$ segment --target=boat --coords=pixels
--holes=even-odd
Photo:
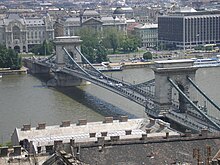
[[[123,66],[120,64],[111,64],[108,62],[103,62],[99,64],[93,64],[93,67],[98,70],[103,72],[108,71],[122,71]]]
[[[220,60],[215,58],[207,58],[203,59],[193,59],[194,61],[194,67],[216,67],[220,66]]]

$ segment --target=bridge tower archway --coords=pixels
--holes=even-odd
[[[189,105],[186,101],[184,97],[179,93],[169,81],[168,78],[170,78],[179,88],[182,92],[194,102],[196,101],[195,89],[194,88],[188,80],[187,77],[188,76],[193,80],[195,80],[195,76],[197,68],[193,67],[193,60],[168,60],[166,61],[156,61],[155,63],[155,67],[153,68],[155,76],[155,95],[154,100],[155,106],[154,110],[157,115],[158,116],[162,116],[164,112],[165,113],[170,112],[171,108],[176,106],[176,109],[178,109],[180,113],[184,113]]]
[[[64,50],[63,51],[63,47],[65,48],[77,63],[82,63],[81,55],[79,53],[76,49],[77,47],[80,51],[81,46],[80,46],[82,41],[79,36],[63,36],[59,37],[56,37],[54,43],[55,43],[56,57],[56,61],[54,62],[60,66],[64,66],[67,61],[68,63],[68,59],[66,54]]]

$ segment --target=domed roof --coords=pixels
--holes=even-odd
[[[117,7],[114,11],[113,14],[124,14],[124,12],[121,7]]]

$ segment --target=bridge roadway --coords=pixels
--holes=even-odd
[[[67,64],[62,67],[57,66],[53,61],[42,59],[32,58],[34,59],[24,59],[26,60],[45,67],[50,68],[52,72],[56,72],[63,73],[70,75],[75,76],[99,86],[122,96],[146,108],[147,114],[154,116],[153,112],[156,114],[158,110],[154,103],[154,95],[152,89],[155,85],[155,81],[154,79],[144,83],[140,84],[133,85],[133,84],[110,77],[96,70],[85,68],[77,67],[71,64]],[[190,110],[186,113],[178,113],[177,107],[173,106],[168,113],[164,114],[164,118],[165,117],[182,125],[193,130],[198,131],[205,128],[213,132],[217,131],[216,127],[211,124],[205,120],[204,116],[193,110],[194,109]],[[220,121],[212,118],[213,121],[219,125],[220,125]]]

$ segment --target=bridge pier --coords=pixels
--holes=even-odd
[[[23,62],[25,67],[27,67],[29,72],[35,74],[45,73],[49,73],[50,71],[50,67],[42,65],[35,63],[34,59],[24,59]]]
[[[67,74],[59,72],[55,72],[54,74],[54,78],[50,80],[47,82],[47,86],[60,86],[60,87],[62,86],[63,87],[78,86],[86,84],[86,82],[80,78]]]

